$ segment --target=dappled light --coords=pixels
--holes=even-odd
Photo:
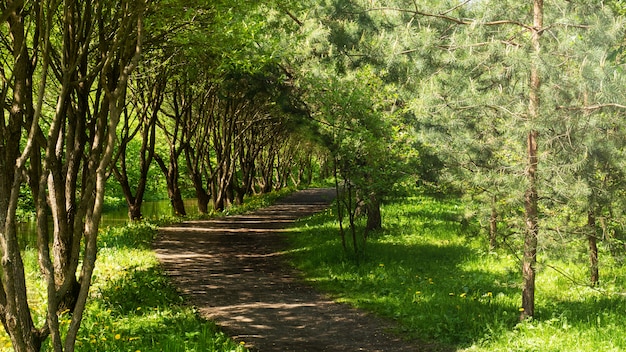
[[[190,303],[197,307],[202,316],[216,322],[235,338],[262,351],[299,351],[304,348],[308,351],[352,351],[363,349],[370,351],[387,351],[391,345],[394,351],[414,351],[414,348],[388,333],[389,324],[365,315],[345,305],[338,304],[301,282],[298,273],[289,267],[287,249],[285,242],[286,227],[298,218],[309,216],[326,208],[335,195],[333,190],[319,189],[298,192],[275,205],[246,215],[223,218],[215,220],[189,222],[161,229],[159,239],[155,245],[158,256],[168,274]]]

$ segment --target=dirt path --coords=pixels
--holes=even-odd
[[[293,269],[289,267],[284,254],[284,229],[298,218],[311,215],[326,208],[334,195],[331,189],[312,189],[298,192],[269,207],[244,216],[233,216],[215,220],[187,222],[178,226],[162,228],[156,246],[157,254],[167,273],[192,304],[196,306],[203,317],[214,321],[237,340],[243,341],[253,350],[265,352],[308,351],[422,351],[430,348],[413,346],[385,332],[387,323],[342,304],[335,303],[301,282]]]

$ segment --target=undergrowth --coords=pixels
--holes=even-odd
[[[383,209],[384,230],[369,236],[365,252],[357,256],[343,252],[333,209],[300,222],[291,235],[293,260],[308,281],[333,295],[337,299],[397,321],[397,333],[405,337],[467,351],[626,351],[626,301],[622,294],[625,269],[607,258],[603,263],[602,272],[605,279],[600,289],[591,288],[574,279],[586,275],[586,263],[560,259],[564,253],[541,253],[537,283],[535,320],[520,322],[521,288],[520,265],[516,254],[505,248],[489,251],[486,239],[461,226],[463,207],[458,201],[435,199],[420,196],[388,204]],[[572,248],[562,248],[567,253]]]

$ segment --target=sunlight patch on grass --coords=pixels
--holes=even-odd
[[[474,351],[590,351],[626,349],[622,338],[626,333],[626,305],[622,296],[624,272],[622,267],[608,264],[602,273],[608,279],[599,291],[577,283],[585,282],[586,268],[572,260],[559,262],[559,252],[541,259],[537,281],[537,315],[536,320],[520,323],[521,283],[518,255],[507,249],[489,251],[486,237],[464,234],[461,225],[463,206],[454,200],[436,200],[426,197],[416,197],[386,205],[383,209],[384,231],[376,233],[368,240],[366,252],[360,256],[343,252],[333,209],[299,223],[290,236],[294,264],[305,273],[306,279],[333,295],[336,300],[369,310],[398,322],[398,332],[405,336]]]

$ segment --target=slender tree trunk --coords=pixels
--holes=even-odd
[[[490,225],[489,234],[490,249],[492,250],[496,249],[497,245],[497,223],[498,215],[496,207],[496,198],[495,195],[492,199],[492,204],[490,217],[489,221]]]
[[[596,220],[595,215],[593,211],[589,211],[588,214],[588,225],[587,223],[589,233],[587,237],[588,239],[589,252],[590,266],[590,281],[591,285],[596,286],[599,284],[599,263],[598,254],[597,239]]]
[[[369,201],[367,204],[367,217],[366,232],[381,229],[382,225],[381,206],[379,197],[375,193],[371,193],[369,197]]]
[[[199,152],[193,149],[188,145],[185,149],[185,154],[187,163],[187,167],[191,180],[193,184],[197,201],[197,207],[200,214],[208,214],[208,206],[211,200],[211,196],[205,187],[204,178],[205,174],[201,165],[203,159],[197,154],[204,153],[203,149]]]
[[[183,200],[182,195],[178,182],[179,177],[178,168],[177,162],[170,160],[169,167],[168,167],[160,156],[155,154],[154,159],[158,164],[166,177],[167,186],[168,190],[168,196],[171,204],[176,215],[182,216],[186,216],[186,212]],[[170,158],[175,158],[171,156]]]
[[[340,233],[342,243],[342,247],[345,253],[347,251],[347,247],[346,243],[345,232],[343,226],[343,210],[342,203],[341,199],[342,195],[340,191],[337,167],[336,163],[338,162],[334,158],[334,171],[335,187],[337,203],[337,214],[339,223]]]
[[[528,186],[525,196],[525,222],[526,226],[522,264],[523,285],[522,290],[522,311],[519,319],[535,316],[535,292],[536,260],[539,228],[538,223],[538,194],[537,190],[538,152],[538,132],[532,127],[527,136],[527,160],[528,164],[526,172]],[[533,52],[531,62],[529,101],[529,117],[531,126],[538,120],[540,112],[540,92],[541,82],[539,72],[540,39],[543,31],[543,0],[534,0],[532,39]]]
[[[355,206],[353,206],[353,195],[352,188],[348,183],[347,188],[347,197],[345,201],[349,217],[349,222],[352,236],[353,248],[355,254],[358,254],[358,245],[356,231],[355,221],[356,211]]]
[[[21,171],[25,166],[23,160],[19,166],[16,161],[24,158],[20,156],[20,137],[25,124],[28,109],[32,106],[32,96],[30,92],[32,79],[32,71],[30,67],[26,40],[24,23],[25,19],[22,6],[19,2],[8,1],[7,5],[13,8],[8,15],[7,20],[12,40],[14,65],[12,69],[13,79],[13,92],[9,112],[9,121],[5,120],[3,111],[0,120],[1,137],[0,144],[0,164],[2,171],[0,185],[0,243],[2,255],[2,264],[0,290],[0,319],[9,335],[16,352],[36,351],[40,349],[42,339],[35,327],[31,315],[27,297],[26,281],[22,259],[18,242],[15,215],[19,191],[22,184]],[[7,98],[4,92],[3,97]]]

